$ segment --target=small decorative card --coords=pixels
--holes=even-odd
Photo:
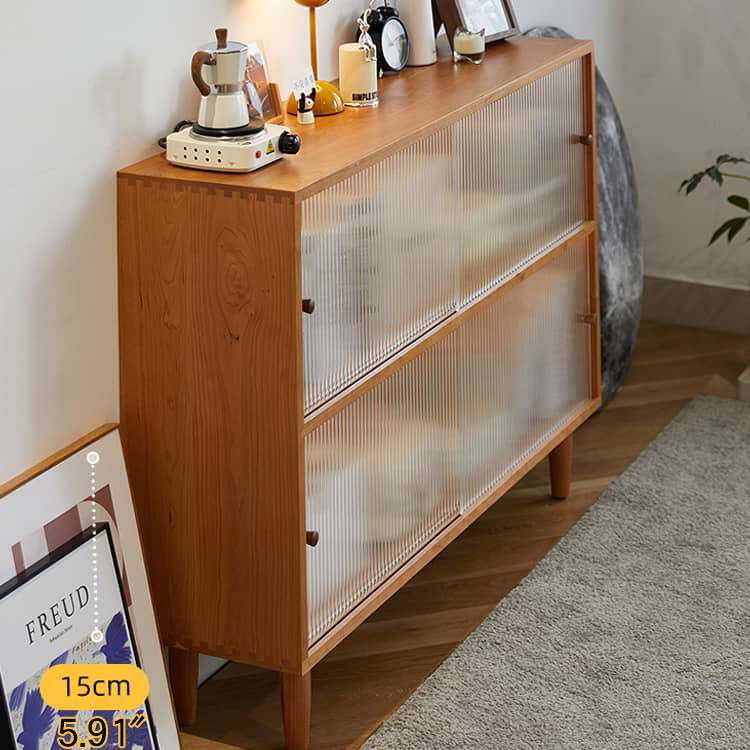
[[[292,86],[295,98],[298,101],[303,94],[309,95],[316,87],[316,80],[311,66],[308,66],[304,72],[294,80]]]

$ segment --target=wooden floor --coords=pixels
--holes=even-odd
[[[627,384],[607,408],[592,418],[576,433],[573,492],[567,502],[549,500],[546,461],[531,473],[313,670],[313,710],[311,746],[312,750],[356,748],[393,712],[531,569],[593,503],[608,483],[623,471],[693,395],[706,394],[734,398],[736,377],[750,364],[750,338],[644,323]],[[220,746],[199,737],[236,747],[264,750],[283,748],[277,675],[232,663],[200,689],[198,721],[184,737],[184,750],[219,750]]]

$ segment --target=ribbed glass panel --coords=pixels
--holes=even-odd
[[[304,404],[307,413],[454,311],[457,282],[454,231],[455,198],[452,192],[451,130],[443,130],[302,202],[302,295],[315,301],[314,315],[303,315],[303,338],[305,383]]]
[[[521,283],[494,300],[463,325],[305,437],[307,528],[320,532],[319,546],[306,550],[309,641],[315,641],[373,591],[459,513],[466,511],[529,457],[590,401],[591,328],[583,316],[590,311],[588,248],[584,240],[568,248]]]
[[[302,294],[315,301],[315,314],[303,315],[304,407],[307,414],[438,322],[532,261],[586,219],[584,149],[575,139],[584,132],[583,61],[577,60],[463,119],[451,128],[436,133],[302,202]]]
[[[455,332],[455,348],[459,361],[460,412],[458,434],[463,446],[464,464],[460,480],[463,512],[525,460],[591,398],[590,345],[591,329],[578,315],[589,312],[589,270],[586,243],[582,241],[571,247],[492,303]]]
[[[459,500],[448,453],[457,427],[455,361],[451,339],[438,344],[305,437],[307,528],[321,533],[318,545],[307,552],[308,635],[312,643],[388,577],[458,514]]]
[[[585,151],[574,137],[584,134],[583,61],[577,60],[469,116],[455,125],[455,143],[457,192],[460,203],[461,270],[460,304],[465,304],[507,277],[545,251],[550,245],[583,222],[586,216],[584,163]]]

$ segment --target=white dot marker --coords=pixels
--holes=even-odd
[[[94,601],[94,629],[91,634],[91,639],[95,644],[99,644],[104,640],[104,636],[98,626],[99,621],[98,616],[98,579],[97,570],[96,513],[97,509],[95,500],[96,496],[96,472],[95,467],[100,459],[100,455],[95,451],[90,451],[86,457],[91,469],[91,497],[94,502],[91,502],[93,547],[92,554]]]

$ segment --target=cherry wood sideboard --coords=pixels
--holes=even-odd
[[[600,406],[593,46],[583,41],[520,38],[492,46],[480,67],[444,61],[382,80],[380,108],[348,111],[301,129],[302,153],[248,176],[179,169],[156,155],[118,174],[121,431],[163,638],[170,648],[171,682],[182,724],[194,718],[198,652],[280,671],[287,747],[299,750],[309,742],[310,669],[541,460],[549,455],[553,497],[569,493],[573,431]]]

